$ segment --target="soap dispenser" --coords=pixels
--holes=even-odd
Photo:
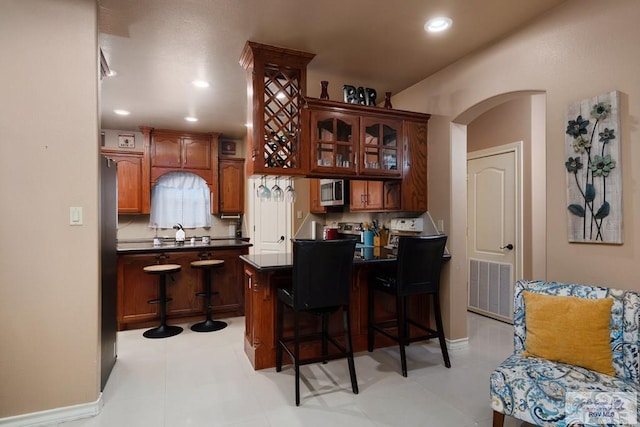
[[[176,230],[175,240],[177,245],[179,245],[184,244],[185,238],[185,232],[182,225],[178,223],[172,227]]]

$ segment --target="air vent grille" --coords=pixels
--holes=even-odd
[[[470,259],[469,270],[469,289],[468,306],[470,310],[496,318],[511,322],[513,321],[513,290],[512,265],[507,263],[502,263],[490,262],[482,260]]]

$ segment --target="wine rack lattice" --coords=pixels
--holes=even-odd
[[[300,71],[277,68],[266,68],[264,79],[264,168],[290,168],[299,166],[300,116]]]

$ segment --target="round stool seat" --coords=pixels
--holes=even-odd
[[[150,274],[163,274],[177,272],[181,270],[181,265],[175,264],[157,264],[153,265],[145,266],[143,269],[144,272]]]
[[[192,268],[201,268],[199,269],[211,268],[222,267],[224,264],[224,260],[211,259],[209,260],[202,260],[192,261],[190,264]]]

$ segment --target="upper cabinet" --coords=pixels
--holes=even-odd
[[[189,172],[199,176],[206,182],[209,187],[211,196],[211,214],[219,214],[218,173],[218,133],[202,133],[141,127],[144,139],[145,154],[149,160],[150,180],[151,186],[155,185],[158,178],[168,173],[178,171]]]
[[[310,147],[309,160],[310,175],[343,177],[356,176],[367,178],[394,179],[402,177],[403,140],[403,112],[375,107],[310,98],[306,98],[303,113],[303,141],[309,141],[303,145]]]
[[[149,183],[144,184],[144,158],[143,153],[126,151],[112,150],[103,149],[102,154],[111,159],[117,163],[117,177],[118,213],[127,214],[136,214],[141,213],[148,212],[149,206]]]
[[[427,122],[429,116],[427,114],[427,120],[420,120],[419,117],[409,120],[405,120],[403,124],[404,148],[400,202],[403,211],[422,212],[428,209],[427,201],[428,191],[428,166],[427,133],[428,129]]]
[[[402,172],[400,168],[402,157],[402,120],[392,119],[385,119],[378,117],[361,116],[360,120],[361,134],[359,149],[360,156],[359,165],[359,174],[366,175],[400,177]]]
[[[309,195],[310,203],[309,207],[310,209],[310,213],[326,213],[327,211],[326,207],[321,204],[321,198],[320,179],[315,178],[311,178],[309,181]]]
[[[145,129],[148,129],[150,141],[151,180],[155,182],[160,175],[177,170],[191,172],[202,177],[208,184],[212,184],[217,178],[217,163],[218,133],[196,133],[146,128],[142,128],[146,138]]]
[[[301,144],[301,102],[306,93],[306,69],[308,62],[316,55],[308,53],[256,43],[248,41],[241,54],[240,63],[246,71],[247,80],[248,112],[248,146],[247,175],[304,175],[307,171],[306,147]]]
[[[357,151],[359,126],[358,118],[349,115],[327,111],[311,111],[308,115],[310,132],[308,136],[310,144],[310,172],[322,174],[329,173],[341,176],[356,175]]]
[[[370,210],[423,212],[427,210],[428,173],[427,168],[427,126],[430,115],[426,114],[310,98],[306,98],[303,110],[303,145],[310,147],[309,158],[309,175],[316,177],[332,177],[352,179],[352,192],[351,209],[356,210]],[[377,180],[385,182],[383,189],[379,184],[358,184],[355,180]]]
[[[154,133],[151,149],[152,167],[159,168],[199,169],[210,170],[212,166],[211,163],[211,136],[207,135],[202,137],[184,136],[166,133]]]
[[[224,214],[238,214],[244,212],[244,159],[220,159],[219,164],[219,213]]]

